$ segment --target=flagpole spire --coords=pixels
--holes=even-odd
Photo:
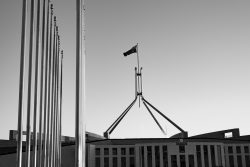
[[[139,64],[139,55],[138,46],[138,42],[136,46],[137,56],[137,60],[138,68],[137,69],[139,74],[140,65]]]

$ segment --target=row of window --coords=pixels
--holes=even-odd
[[[128,159],[125,157],[122,157],[119,159],[117,157],[112,157],[112,165],[111,165],[109,157],[104,157],[104,165],[102,166],[107,167],[118,167],[118,160],[121,160],[120,161],[121,167],[126,167],[127,163],[127,159],[128,160],[128,162],[129,167],[135,167],[135,157],[129,157]],[[95,167],[101,167],[101,159],[100,157],[96,157],[95,160]]]
[[[111,154],[112,155],[116,155],[118,154],[118,150],[119,148],[105,148],[103,149],[104,155],[110,155],[110,150],[112,151]],[[134,155],[135,153],[135,149],[132,147],[130,147],[128,151],[129,155]],[[96,148],[95,150],[95,154],[96,156],[100,156],[101,154],[101,148]],[[121,155],[127,155],[126,148],[120,148],[121,153]]]
[[[237,155],[236,160],[238,162],[236,162],[238,165],[238,167],[243,167],[243,160],[241,155]],[[229,167],[234,167],[234,156],[233,155],[229,155]],[[245,161],[246,167],[249,167],[250,165],[250,156],[249,155],[245,155]]]
[[[233,154],[234,153],[233,148],[233,146],[229,146],[227,147],[228,151],[229,154]],[[236,146],[236,153],[242,153],[241,146]],[[244,146],[243,149],[244,149],[244,153],[247,153],[248,155],[249,151],[249,146]]]

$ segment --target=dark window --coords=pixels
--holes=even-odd
[[[104,155],[109,155],[109,148],[104,148]]]
[[[118,167],[118,164],[117,157],[113,157],[113,161],[112,159],[113,163],[113,167]]]
[[[248,146],[244,146],[244,151],[245,153],[249,153],[249,147]]]
[[[109,159],[110,158],[106,157],[104,159],[104,167],[109,167]]]
[[[121,148],[121,153],[122,155],[126,155],[126,148]]]
[[[135,158],[134,157],[130,157],[130,166],[128,167],[135,167]]]
[[[126,157],[121,157],[121,167],[126,167]]]
[[[237,157],[237,161],[238,167],[242,167],[243,166],[242,163],[242,159],[241,155],[238,155]]]
[[[141,166],[143,167],[144,165],[144,147],[141,147]]]
[[[250,167],[250,156],[248,155],[245,156],[246,167]]]
[[[147,159],[148,167],[152,167],[152,147],[151,146],[147,146]]]
[[[234,158],[231,154],[229,157],[229,167],[234,167]]]
[[[179,147],[179,152],[181,153],[185,153],[185,147],[186,146],[182,145],[180,146]]]
[[[185,155],[180,155],[180,167],[186,167],[186,164]]]
[[[100,167],[100,157],[96,157],[95,160],[95,167]]]
[[[197,162],[198,167],[202,167],[201,153],[201,146],[199,145],[197,145],[196,148]]]
[[[167,145],[165,145],[162,147],[163,151],[163,167],[168,167],[168,156]]]
[[[117,148],[112,148],[112,153],[113,155],[117,155]]]
[[[155,146],[155,165],[156,167],[160,167],[160,151],[159,148],[160,150],[159,146]]]
[[[171,155],[171,167],[178,167],[177,164],[177,156],[175,155]]]
[[[96,148],[95,150],[95,154],[98,155],[100,155],[100,148]]]
[[[130,155],[134,155],[135,151],[134,148],[129,148],[129,153]]]
[[[233,153],[233,147],[232,146],[228,146],[228,153]]]
[[[208,146],[206,145],[203,146],[204,155],[205,167],[209,167],[209,163],[208,154]]]
[[[222,166],[222,153],[221,148],[224,148],[219,145],[217,145],[217,151],[218,161],[218,165],[221,166]]]
[[[215,156],[215,148],[212,144],[210,147],[210,148],[211,157],[212,167],[216,167]]]
[[[237,153],[241,153],[241,147],[240,146],[236,146],[236,151]]]
[[[194,167],[194,155],[188,155],[189,163],[188,161],[189,167]]]

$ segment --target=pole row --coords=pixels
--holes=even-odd
[[[22,13],[21,40],[20,70],[19,87],[18,121],[17,152],[17,167],[61,167],[61,129],[62,107],[62,87],[63,51],[61,48],[61,44],[57,19],[54,13],[53,3],[49,0],[23,0]],[[26,135],[26,141],[23,140],[23,135]],[[26,125],[26,130],[23,130],[23,125]],[[25,115],[27,119],[23,119]]]

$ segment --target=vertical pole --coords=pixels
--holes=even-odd
[[[23,101],[24,83],[24,73],[25,59],[25,55],[26,37],[26,23],[27,5],[27,1],[25,0],[23,0],[22,13],[22,19],[21,38],[21,46],[20,63],[20,67],[19,86],[19,92],[18,111],[18,132],[17,151],[17,167],[21,167],[22,165],[22,131],[23,113]]]
[[[32,66],[33,48],[33,43],[34,23],[34,0],[31,0],[31,6],[30,13],[31,11],[30,18],[30,31],[29,56],[29,60],[28,77],[28,91],[27,108],[27,124],[26,129],[27,133],[26,142],[26,167],[30,167],[30,156],[31,138],[31,103],[31,99],[32,75]]]
[[[40,100],[39,113],[40,111],[39,118],[39,135],[38,146],[39,144],[38,153],[38,167],[41,167],[42,157],[42,139],[44,131],[43,126],[43,121],[45,118],[43,116],[43,96],[44,78],[44,59],[45,53],[44,55],[45,47],[44,49],[45,43],[45,18],[46,0],[43,0],[43,4],[42,25],[42,35],[41,44],[42,42],[41,51],[41,56],[40,73]]]
[[[135,66],[135,99],[137,96],[137,68]]]
[[[47,132],[48,123],[47,125],[48,115],[49,114],[48,111],[47,107],[48,103],[48,72],[49,54],[49,27],[50,9],[50,1],[48,0],[47,3],[47,7],[46,30],[46,47],[45,52],[46,50],[45,65],[45,81],[44,98],[44,126],[43,143],[43,148],[42,161],[41,165],[44,167],[46,167],[47,161],[47,138],[48,130]]]
[[[76,115],[75,128],[76,129],[75,136],[75,147],[76,145],[75,152],[75,167],[85,167],[85,123],[84,118],[85,118],[84,114],[85,110],[85,61],[85,35],[84,14],[84,0],[76,0],[76,9],[77,7],[76,14],[76,66],[76,112],[75,117]]]
[[[63,84],[62,86],[63,72],[63,49],[61,52],[61,61],[60,76],[60,109],[59,113],[60,111],[59,122],[59,128],[60,126],[59,131],[59,167],[63,166],[61,164],[61,136],[62,122],[61,123],[62,115],[62,88]],[[60,43],[60,37],[59,39],[59,45]],[[60,50],[60,44],[59,46],[59,52]]]
[[[38,64],[39,56],[40,32],[40,0],[37,0],[37,14],[36,37],[36,51],[35,68],[35,80],[34,97],[34,107],[33,124],[33,158],[32,156],[33,162],[32,160],[33,165],[31,166],[36,167],[37,158],[36,160],[37,154],[37,128],[36,130],[37,124],[37,104],[38,98],[37,100],[38,79]]]
[[[137,43],[136,47],[137,57],[137,63],[138,65],[137,74],[140,74],[140,70],[139,59],[138,43]],[[137,75],[137,79],[138,93],[141,93],[140,86],[140,77],[141,76]],[[140,96],[139,94],[139,108],[140,106],[141,94]]]

